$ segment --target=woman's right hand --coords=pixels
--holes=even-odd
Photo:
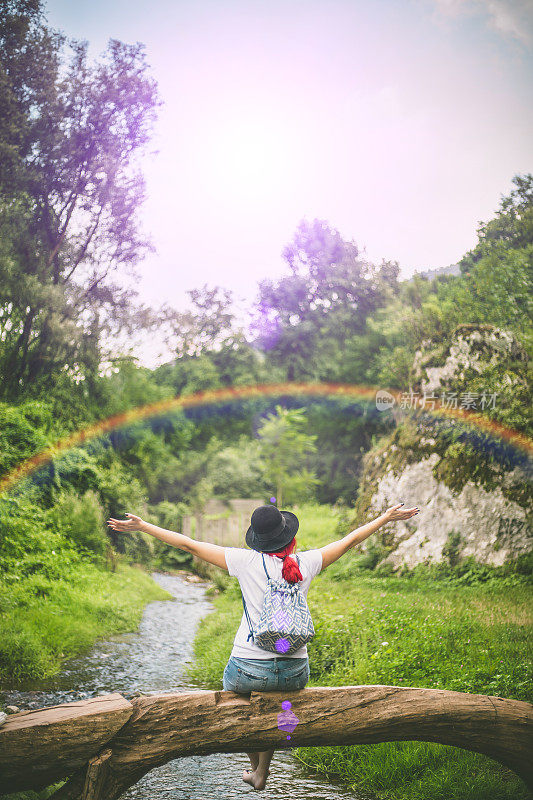
[[[118,532],[129,532],[142,530],[143,520],[138,516],[126,512],[126,516],[130,518],[126,520],[117,520],[111,517],[107,522],[108,526]]]
[[[419,513],[418,507],[404,508],[404,504],[402,503],[390,507],[383,513],[387,518],[387,522],[389,522],[408,519]]]

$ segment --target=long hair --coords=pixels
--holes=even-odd
[[[297,562],[295,559],[290,557],[290,554],[296,549],[296,537],[294,537],[288,545],[277,551],[264,554],[284,559],[283,560],[282,573],[283,578],[290,583],[295,583],[304,580]]]

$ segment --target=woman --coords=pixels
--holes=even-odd
[[[340,539],[320,548],[299,553],[299,564],[291,555],[296,549],[296,535],[299,525],[297,517],[289,511],[280,511],[274,506],[261,506],[253,512],[245,540],[250,549],[227,547],[199,541],[145,522],[140,517],[127,513],[128,520],[108,519],[108,525],[117,532],[144,531],[165,542],[219,567],[238,578],[253,631],[259,619],[267,581],[262,554],[266,555],[265,564],[269,576],[274,580],[284,578],[290,583],[298,582],[300,590],[306,597],[312,578],[384,525],[393,521],[409,519],[420,511],[417,507],[403,509],[401,503],[387,509],[383,514]],[[230,656],[223,673],[223,689],[242,693],[257,691],[291,691],[304,688],[309,679],[309,667],[306,645],[289,655],[274,655],[254,644],[245,613],[243,613]],[[259,791],[265,787],[274,750],[248,753],[252,769],[243,771],[243,780]]]

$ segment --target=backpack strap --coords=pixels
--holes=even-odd
[[[250,618],[247,610],[243,594],[241,589],[241,596],[246,617],[250,631],[249,636],[248,634],[247,641],[249,641],[251,637],[253,642],[253,630],[250,622]]]
[[[262,556],[263,566],[268,580],[270,577],[266,568],[264,557],[263,551],[261,554]]]
[[[248,642],[251,637],[253,642],[253,631],[249,615],[244,598],[243,594],[241,589],[241,597],[245,614],[250,632],[247,638]],[[267,578],[267,579],[271,579],[266,568],[264,557],[263,553],[261,553],[262,557],[263,565]]]

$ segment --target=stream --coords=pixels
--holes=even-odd
[[[66,661],[60,673],[52,678],[28,683],[17,689],[6,689],[0,693],[5,703],[18,706],[21,710],[32,709],[74,701],[112,692],[119,692],[129,699],[137,692],[144,694],[197,691],[200,687],[186,676],[185,669],[193,660],[192,646],[199,621],[214,608],[206,596],[207,582],[191,583],[181,575],[151,573],[154,580],[171,594],[175,599],[148,603],[138,630],[99,642],[86,654]],[[289,750],[277,750],[272,760],[269,779],[265,790],[258,792],[242,781],[242,770],[251,766],[245,753],[217,754],[176,759],[150,772],[121,797],[125,800],[214,800],[240,798],[252,793],[265,800],[363,800],[362,796],[319,777],[304,776],[302,767]]]

